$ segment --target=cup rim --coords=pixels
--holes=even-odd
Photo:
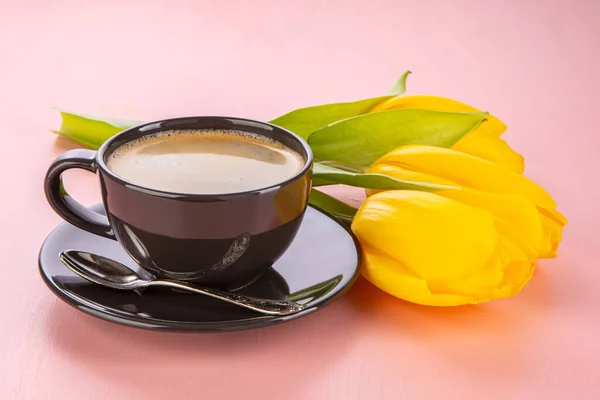
[[[269,191],[275,188],[286,186],[300,179],[312,168],[313,160],[313,154],[307,142],[298,135],[288,129],[266,122],[237,117],[217,116],[188,116],[157,120],[140,124],[121,131],[104,142],[98,150],[96,159],[99,167],[103,173],[109,176],[114,180],[130,189],[159,197],[175,199],[183,199],[203,201],[218,199],[234,198],[242,196],[254,195]],[[145,127],[154,126],[160,128],[160,124],[182,122],[186,120],[227,120],[233,122],[245,123],[251,126],[260,126],[274,130],[289,136],[301,145],[306,155],[303,167],[295,174],[286,180],[264,187],[244,191],[209,194],[174,192],[155,189],[141,185],[123,178],[109,169],[104,160],[104,155],[114,142],[125,136],[134,132],[138,132]],[[261,135],[261,133],[250,132],[243,129],[243,124],[239,128],[219,128],[225,130],[236,130]],[[148,134],[149,135],[160,132],[160,129]],[[164,130],[173,129],[165,126]],[[201,129],[211,129],[209,128],[197,128]]]

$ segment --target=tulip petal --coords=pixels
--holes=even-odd
[[[399,261],[378,253],[368,245],[363,247],[363,262],[361,273],[367,280],[382,290],[394,296],[414,303],[431,306],[453,306],[482,303],[490,300],[508,297],[515,295],[530,281],[535,269],[535,264],[531,264],[511,241],[501,236],[498,252],[495,259],[490,262],[491,267],[486,268],[480,273],[454,280],[445,281],[426,281],[414,275]]]
[[[496,228],[503,238],[507,241],[511,243],[511,248],[518,250],[519,260],[525,261],[531,264],[536,262],[538,257],[538,249],[530,243],[528,243],[522,233],[514,226],[500,219],[495,219]],[[510,256],[511,260],[516,260],[515,252],[511,252]]]
[[[475,273],[492,258],[498,239],[493,216],[488,212],[431,193],[411,191],[388,191],[376,194],[366,199],[354,218],[352,229],[360,241],[393,259],[402,260],[406,268],[416,276],[427,281],[436,281],[460,278]]]
[[[432,306],[455,306],[467,304],[474,304],[477,300],[473,297],[464,296],[453,294],[432,294],[425,280],[415,276],[405,269],[400,262],[370,250],[368,246],[363,246],[363,260],[361,274],[370,282],[377,287],[393,296],[418,304]]]
[[[352,227],[363,248],[363,263],[361,272],[366,279],[381,289],[397,297],[422,305],[450,306],[479,303],[516,294],[531,278],[537,257],[537,250],[527,242],[526,237],[513,225],[493,216],[490,212],[447,198],[431,193],[408,191],[387,191],[369,197],[355,216]],[[535,207],[522,198],[508,196],[513,205],[524,204],[535,217]],[[474,204],[485,199],[485,194],[475,198]],[[497,204],[506,205],[493,197]],[[487,208],[494,210],[495,205]]]
[[[522,175],[524,169],[524,160],[522,156],[511,148],[506,142],[497,136],[486,134],[477,130],[466,135],[451,148],[454,150],[465,153],[487,160]]]
[[[527,178],[485,160],[453,150],[429,146],[413,145],[399,148],[379,159],[369,168],[369,172],[384,174],[400,179],[435,183],[452,186],[463,189],[477,190],[479,193],[456,191],[449,194],[444,193],[440,194],[472,205],[490,210],[493,214],[519,228],[527,238],[527,242],[534,244],[540,257],[554,257],[562,236],[562,229],[567,222],[564,216],[555,209],[556,204],[550,195],[542,188]],[[518,213],[517,204],[505,197],[515,195],[523,197],[537,207],[539,223],[533,223],[531,208],[522,204]],[[536,246],[537,227],[541,222],[542,238]],[[367,194],[372,195],[375,191],[368,190]]]
[[[531,260],[530,256],[527,252],[523,252],[521,248],[505,236],[501,236],[501,245],[506,256],[504,257],[511,261],[505,264],[503,280],[500,283],[494,297],[497,298],[509,297],[518,293],[530,280],[535,270],[535,260]]]
[[[390,164],[378,163],[373,164],[368,170],[368,173],[387,175],[398,179],[402,179],[408,181],[414,181],[425,182],[456,187],[456,183],[450,180],[435,176],[424,172],[405,169],[403,167]],[[382,190],[374,190],[368,189],[367,191],[370,195],[378,192]]]
[[[481,270],[476,273],[464,276],[456,279],[444,281],[429,281],[428,286],[432,294],[455,294],[470,298],[472,304],[480,303],[494,299],[497,288],[503,278],[503,273],[499,263],[494,259],[489,261],[492,266],[482,265]]]
[[[562,231],[564,224],[559,223],[552,219],[548,217],[542,213],[541,218],[542,225],[545,233],[542,242],[540,250],[540,257],[545,258],[552,258],[557,256],[557,250],[560,243],[562,239]]]
[[[542,224],[539,213],[535,205],[524,196],[508,194],[500,194],[485,192],[463,187],[459,190],[437,192],[438,195],[456,200],[468,205],[487,210],[504,223],[509,225],[513,228],[513,232],[521,237],[521,240],[525,242],[537,254],[541,247],[543,236],[543,231]]]
[[[489,192],[511,194],[517,193],[523,195],[532,201],[539,207],[550,209],[556,209],[556,204],[550,195],[541,187],[529,179],[486,160],[454,150],[432,146],[416,145],[410,145],[401,147],[385,155],[375,162],[381,164],[395,165],[404,168],[429,174],[455,183],[459,185]]]
[[[371,111],[372,112],[404,108],[423,109],[448,112],[480,112],[481,110],[455,100],[438,96],[422,95],[414,95],[410,96],[397,96],[380,103],[375,106]],[[479,129],[483,132],[488,132],[499,137],[506,129],[506,125],[495,116],[489,115],[486,118],[487,122],[482,125]]]
[[[521,233],[527,242],[536,249],[540,251],[543,235],[542,222],[538,210],[533,203],[524,196],[511,194],[493,193],[457,186],[451,181],[421,172],[406,170],[394,165],[384,164],[375,164],[368,170],[372,173],[383,174],[411,181],[421,181],[456,186],[458,190],[435,192],[440,196],[459,201],[465,204],[490,211],[496,217],[515,227],[517,231]],[[369,189],[367,192],[369,196],[382,191]]]

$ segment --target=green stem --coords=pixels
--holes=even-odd
[[[325,193],[315,189],[312,189],[309,199],[309,203],[318,207],[330,213],[338,218],[346,224],[350,224],[357,211],[357,209]]]

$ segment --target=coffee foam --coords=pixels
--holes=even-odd
[[[167,138],[171,140],[182,140],[187,135],[201,136],[203,138],[220,138],[222,139],[257,142],[266,146],[273,147],[281,150],[288,151],[297,155],[299,161],[303,162],[302,156],[277,140],[260,135],[248,132],[236,130],[202,129],[195,130],[193,129],[184,129],[180,130],[167,130],[159,132],[130,141],[123,144],[113,151],[108,158],[117,158],[122,154],[128,150],[136,147],[145,142]]]
[[[154,189],[172,192],[200,194],[233,193],[263,188],[285,181],[301,170],[305,163],[304,158],[298,153],[274,139],[243,131],[210,129],[190,130],[167,130],[137,139],[122,145],[113,151],[106,160],[108,168],[123,178],[134,183]]]

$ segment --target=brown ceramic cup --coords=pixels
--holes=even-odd
[[[312,153],[307,143],[292,132],[267,123],[239,118],[219,117],[186,117],[148,123],[125,130],[106,141],[98,151],[86,150],[71,150],[58,157],[49,168],[45,180],[45,191],[48,202],[57,213],[68,222],[86,231],[117,241],[140,266],[160,277],[195,282],[227,289],[241,286],[255,279],[268,269],[287,249],[295,237],[304,216],[311,187]],[[244,192],[218,195],[210,194],[184,194],[154,190],[123,179],[107,168],[106,161],[114,150],[127,142],[162,131],[174,129],[212,129],[244,131],[277,140],[300,154],[304,160],[304,168],[288,179],[275,185]],[[98,174],[100,183],[103,203],[107,217],[92,211],[75,201],[65,190],[62,184],[62,172],[76,167]]]

